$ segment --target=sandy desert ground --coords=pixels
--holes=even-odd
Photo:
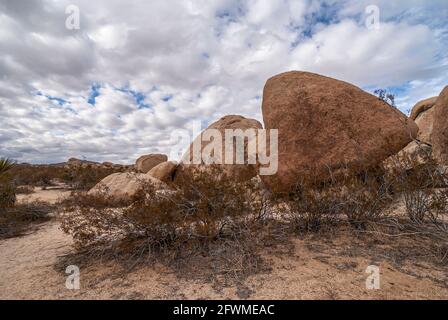
[[[100,263],[81,270],[81,290],[68,290],[65,285],[66,274],[55,266],[59,259],[73,251],[71,238],[59,230],[57,221],[53,220],[43,224],[36,230],[24,236],[0,241],[0,299],[444,299],[448,298],[448,268],[422,261],[400,261],[399,256],[389,256],[389,245],[381,244],[372,246],[364,242],[358,242],[343,234],[323,239],[310,236],[293,240],[288,248],[274,247],[265,249],[264,258],[271,264],[272,270],[252,275],[242,283],[218,287],[203,279],[197,279],[179,274],[165,266],[160,265],[139,268],[129,273],[118,272],[118,267],[112,263]],[[68,194],[67,190],[38,190],[33,194],[21,196],[20,201],[39,200],[54,202],[60,197]],[[366,267],[373,264],[380,266],[380,290],[367,290],[365,284],[367,276]],[[405,246],[397,251],[407,250]]]

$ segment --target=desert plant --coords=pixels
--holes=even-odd
[[[247,219],[259,220],[264,202],[251,201],[256,196],[248,189],[251,182],[243,183],[237,183],[228,177],[225,173],[214,167],[210,167],[205,171],[200,170],[184,177],[173,190],[155,190],[152,184],[142,182],[142,187],[138,193],[126,203],[114,204],[105,192],[96,196],[78,194],[71,203],[65,203],[65,214],[62,219],[62,229],[72,235],[80,247],[84,247],[94,242],[99,241],[105,242],[125,234],[132,237],[144,237],[154,244],[166,243],[173,241],[212,241],[216,239],[239,223],[244,223]]]
[[[316,174],[317,170],[310,170],[306,175],[302,174],[294,189],[287,196],[281,195],[278,199],[286,203],[290,213],[291,220],[296,229],[314,232],[325,226],[332,226],[336,221],[346,219],[355,229],[365,229],[370,222],[374,222],[382,216],[393,199],[390,193],[390,185],[384,178],[384,173],[381,168],[365,170],[361,172],[351,170],[347,165],[337,174],[333,172],[329,175],[331,179],[325,178]]]
[[[15,163],[9,159],[5,158],[0,158],[0,177],[4,175],[6,172],[13,168],[13,167]]]
[[[53,206],[43,202],[35,202],[33,203],[20,203],[6,209],[4,211],[0,216],[0,239],[10,238],[20,236],[40,223],[50,220],[50,213],[54,210]]]
[[[112,258],[124,263],[127,269],[143,261],[165,263],[171,267],[181,271],[184,277],[186,268],[191,269],[191,273],[199,273],[203,276],[217,280],[218,275],[236,280],[260,270],[262,265],[258,252],[261,243],[276,241],[275,237],[269,232],[262,230],[268,230],[268,206],[266,198],[257,190],[257,181],[236,182],[217,167],[210,167],[205,170],[192,172],[179,179],[170,189],[158,190],[151,184],[142,182],[142,187],[136,195],[129,199],[115,200],[105,189],[93,196],[79,191],[62,203],[63,211],[60,216],[62,230],[73,237],[79,255],[84,263],[99,255],[104,259]],[[267,240],[261,240],[265,235]]]
[[[433,201],[437,201],[440,203],[437,189],[445,185],[447,180],[447,175],[433,159],[431,154],[426,155],[423,162],[417,157],[405,153],[397,155],[390,159],[391,165],[389,168],[389,175],[388,179],[390,180],[394,190],[401,195],[402,195],[408,217],[412,223],[419,224],[423,223],[426,217],[431,213],[432,207],[438,207]],[[422,153],[417,150],[418,155]]]
[[[44,187],[54,186],[57,183],[64,183],[76,190],[88,190],[94,186],[104,178],[109,175],[118,172],[123,172],[125,168],[104,167],[91,165],[75,167],[77,166],[61,166],[39,165],[17,164],[10,170],[14,178],[15,185],[24,185]]]
[[[387,90],[383,89],[376,89],[374,92],[375,95],[377,95],[379,99],[385,102],[394,108],[398,108],[397,107],[395,103],[395,95],[391,93],[388,93]]]
[[[14,162],[8,159],[4,158],[0,158],[0,212],[4,211],[8,208],[14,205],[16,200],[16,192],[15,187],[11,180],[11,178],[8,174],[15,164]]]

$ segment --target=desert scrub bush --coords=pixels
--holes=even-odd
[[[0,158],[0,214],[8,208],[14,206],[16,199],[16,189],[12,181],[10,173],[11,169],[14,167],[15,163],[8,159]]]
[[[446,194],[442,189],[447,186],[448,176],[446,170],[434,161],[431,154],[425,155],[425,161],[422,161],[408,154],[395,155],[391,160],[391,166],[389,166],[389,174],[388,178],[391,182],[393,189],[403,197],[407,215],[411,222],[415,224],[422,224],[427,217],[434,216],[436,211],[440,213],[442,208],[446,208]]]
[[[50,213],[55,210],[54,206],[43,202],[35,202],[31,203],[19,203],[12,207],[6,208],[0,215],[0,239],[10,238],[20,236],[32,229],[39,224],[47,221],[51,219]]]
[[[254,196],[248,187],[251,182],[243,183],[237,183],[220,170],[213,166],[204,171],[200,170],[184,177],[173,190],[156,190],[152,184],[142,182],[141,188],[132,198],[117,200],[108,194],[107,190],[96,195],[77,193],[63,203],[65,208],[62,218],[62,227],[64,231],[72,235],[79,246],[83,247],[99,241],[103,242],[115,237],[116,231],[120,230],[119,234],[125,234],[131,237],[144,238],[155,244],[166,243],[174,241],[210,241],[216,239],[236,224],[258,219],[260,215],[262,202],[252,201]]]
[[[57,178],[62,172],[62,168],[45,166],[37,166],[22,164],[18,164],[10,171],[14,177],[14,183],[17,185],[24,185],[44,187],[51,186],[53,185],[53,180]]]
[[[124,171],[124,168],[102,167],[93,165],[79,166],[63,166],[37,165],[19,164],[12,168],[11,173],[14,177],[14,183],[17,185],[25,185],[43,187],[48,187],[56,185],[56,183],[64,183],[76,190],[88,190],[94,186],[104,178],[111,174]]]
[[[366,229],[368,224],[377,220],[383,215],[393,199],[390,193],[390,185],[384,178],[384,171],[380,168],[365,170],[360,173],[355,173],[347,167],[335,178],[325,180],[311,173],[303,175],[289,194],[276,195],[277,199],[287,204],[290,220],[294,229],[311,232],[319,231],[322,227],[330,227],[345,218],[355,229]]]
[[[76,190],[88,190],[92,188],[97,184],[103,179],[111,174],[124,171],[124,169],[118,169],[110,167],[100,167],[92,165],[88,165],[80,167],[76,167],[69,169],[65,169],[63,175],[58,179],[61,181],[69,184]]]
[[[181,269],[195,264],[203,274],[213,270],[213,277],[218,273],[233,277],[245,275],[253,272],[262,265],[257,254],[257,247],[260,243],[261,231],[261,224],[265,224],[268,218],[266,200],[254,190],[256,181],[236,182],[215,166],[200,170],[184,177],[176,184],[165,190],[156,190],[153,185],[145,183],[133,198],[116,201],[105,191],[96,195],[77,193],[63,204],[64,210],[60,217],[62,230],[72,236],[79,253],[83,253],[87,256],[107,255],[126,262],[127,268],[141,261],[164,261],[171,267],[177,267]]]
[[[16,201],[16,189],[14,185],[10,182],[4,181],[0,183],[0,214],[4,211],[14,206]]]
[[[19,186],[17,187],[16,188],[16,192],[17,196],[19,194],[30,194],[34,193],[34,188],[30,186]]]

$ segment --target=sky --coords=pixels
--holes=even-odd
[[[388,0],[246,0],[150,0],[57,0],[0,0],[0,157],[10,157],[20,162],[39,163],[58,163],[74,157],[96,161],[111,161],[117,163],[133,163],[139,155],[151,153],[170,153],[176,142],[171,135],[177,129],[191,129],[193,121],[201,121],[204,127],[225,115],[238,114],[262,121],[261,107],[263,87],[267,79],[279,73],[292,70],[310,71],[352,83],[371,93],[381,87],[395,94],[398,107],[405,113],[419,100],[438,95],[448,81],[448,1]],[[76,23],[76,9],[79,10],[79,29]]]

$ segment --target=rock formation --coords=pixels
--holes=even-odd
[[[418,129],[415,123],[399,111],[372,95],[351,84],[324,76],[306,72],[287,72],[268,79],[264,89],[262,109],[265,129],[279,129],[279,163],[277,175],[261,177],[268,186],[279,191],[290,191],[301,176],[311,173],[325,179],[332,177],[338,172],[346,171],[347,167],[354,171],[376,166],[388,157],[403,149],[417,134]]]
[[[174,179],[174,175],[178,165],[176,162],[172,161],[167,161],[162,163],[161,163],[156,166],[150,170],[147,174],[163,182],[168,183],[173,181]]]
[[[205,159],[201,156],[198,163],[194,162],[195,153],[193,145],[196,143],[200,146],[199,151],[199,155],[203,155],[211,157],[218,156],[215,155],[213,150],[208,150],[209,144],[213,142],[213,138],[205,139],[204,132],[212,132],[208,129],[214,129],[220,132],[221,136],[221,149],[216,152],[221,154],[221,162],[217,166],[223,169],[231,177],[237,180],[248,180],[257,175],[257,171],[256,164],[248,164],[248,138],[244,139],[244,163],[240,164],[236,164],[236,139],[234,139],[233,152],[233,164],[224,164],[225,150],[225,129],[240,129],[244,131],[247,129],[262,129],[261,123],[256,120],[237,115],[229,115],[220,119],[212,124],[198,136],[190,146],[187,151],[182,157],[180,165],[175,174],[175,180],[178,180],[184,174],[190,174],[195,170],[199,170],[206,169]]]
[[[161,154],[148,154],[150,155],[145,155],[140,157],[136,160],[136,164],[135,166],[138,172],[145,173],[149,172],[150,170],[159,164],[167,161],[168,159],[169,158],[165,155]]]
[[[433,130],[431,138],[433,146],[433,151],[435,159],[441,164],[448,165],[448,86],[446,86],[440,94],[433,108],[434,109],[434,113]]]
[[[164,183],[157,179],[148,175],[139,173],[115,173],[108,176],[102,180],[94,187],[87,193],[92,195],[99,194],[104,192],[108,195],[116,199],[123,199],[134,196],[145,183],[149,183],[153,185],[156,189],[163,189],[167,187]]]

